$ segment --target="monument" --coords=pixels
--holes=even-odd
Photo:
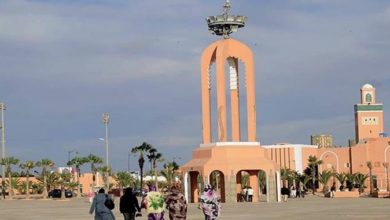
[[[193,150],[192,159],[181,167],[184,177],[185,196],[189,202],[196,202],[204,184],[208,183],[214,186],[220,194],[222,202],[236,202],[242,199],[242,174],[250,176],[245,187],[251,187],[254,192],[252,202],[265,201],[280,201],[280,175],[278,165],[269,159],[264,148],[262,148],[256,136],[255,74],[254,69],[253,53],[248,46],[237,40],[230,38],[231,34],[244,27],[246,20],[245,16],[235,16],[230,14],[231,2],[227,0],[223,7],[223,15],[209,16],[207,20],[210,33],[223,38],[208,46],[203,52],[201,59],[202,120],[202,142],[199,147]],[[259,174],[266,177],[263,183],[265,195],[260,198],[259,191]],[[246,106],[240,105],[241,98],[240,88],[245,88],[246,98]],[[241,123],[247,123],[247,139],[242,138]],[[212,109],[213,97],[216,97],[216,109]],[[215,87],[213,91],[211,79],[215,75]],[[239,72],[240,63],[244,64],[244,72]],[[240,74],[244,74],[244,81],[240,82]],[[215,63],[215,73],[211,68]],[[227,132],[230,124],[231,131]],[[227,92],[230,96],[227,101]],[[246,116],[245,121],[241,120]],[[217,137],[212,136],[216,133]],[[229,85],[229,91],[226,90]]]

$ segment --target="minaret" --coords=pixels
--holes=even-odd
[[[370,84],[364,84],[360,90],[361,94],[361,103],[354,105],[355,115],[355,128],[356,142],[360,141],[367,138],[376,138],[380,137],[380,134],[384,132],[383,115],[383,103],[376,103],[376,95],[375,88]]]
[[[205,49],[202,55],[201,61],[202,99],[202,124],[203,144],[208,144],[212,142],[241,142],[240,119],[240,102],[239,83],[244,83],[246,90],[248,138],[247,142],[256,142],[256,117],[254,68],[253,55],[251,49],[244,44],[236,40],[230,38],[230,34],[245,26],[246,17],[239,15],[235,16],[229,14],[231,6],[229,0],[226,0],[223,9],[223,14],[221,15],[207,17],[208,28],[211,33],[224,38],[215,42]],[[216,81],[217,113],[216,118],[212,120],[210,105],[211,97],[211,84],[210,79],[211,74],[216,74]],[[229,86],[230,92],[231,131],[232,137],[228,137],[227,126],[227,117],[226,86]],[[245,66],[245,82],[238,82],[238,60],[242,61]],[[217,130],[218,138],[212,139],[211,122],[217,122]],[[215,61],[216,67],[216,73],[212,73],[210,67]],[[229,73],[225,73],[225,66],[227,62],[229,69]],[[229,85],[225,83],[225,77],[229,77]]]

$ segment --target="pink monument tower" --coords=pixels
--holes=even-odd
[[[279,193],[277,185],[280,178],[278,165],[268,158],[265,149],[261,147],[256,137],[256,118],[255,83],[253,53],[249,47],[239,41],[230,38],[230,34],[245,26],[246,17],[230,15],[230,2],[227,0],[223,6],[224,10],[222,15],[208,17],[207,21],[210,32],[224,38],[209,45],[203,52],[201,59],[202,120],[202,143],[193,152],[192,160],[181,167],[184,174],[185,193],[188,201],[196,203],[203,184],[210,184],[217,188],[223,202],[238,202],[241,198],[242,188],[245,184],[254,190],[253,202],[263,201],[279,201]],[[245,122],[247,126],[247,141],[243,141],[240,126],[241,120],[243,116],[240,107],[240,88],[239,83],[243,83],[246,90],[246,117]],[[211,78],[215,75],[216,92],[212,90]],[[216,97],[216,108],[213,116],[212,105],[212,97]],[[239,60],[243,63],[245,68],[243,73],[239,73]],[[242,183],[242,174],[249,176],[249,182]],[[239,82],[239,74],[244,74],[245,82]],[[229,112],[231,132],[228,132],[228,116]],[[215,72],[212,72],[211,64],[215,64]],[[260,183],[259,176],[264,176],[264,181]],[[230,95],[230,106],[227,100],[227,95]],[[263,191],[267,193],[260,196],[259,191]],[[217,138],[213,137],[216,132]],[[214,127],[213,122],[217,123]]]

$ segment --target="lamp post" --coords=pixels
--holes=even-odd
[[[102,121],[105,126],[105,157],[107,169],[109,168],[108,150],[108,130],[109,118],[109,113],[103,113],[102,117]],[[107,172],[106,184],[105,182],[107,189],[108,192],[109,186],[109,177]]]
[[[109,166],[108,155],[108,131],[109,117],[109,113],[104,113],[102,117],[102,121],[105,126],[105,155],[106,164],[107,168]]]
[[[74,153],[78,154],[78,151],[74,150],[70,150],[69,152],[68,150],[68,163],[70,161],[70,157],[72,152],[76,152]]]
[[[2,161],[5,157],[5,133],[4,116],[4,110],[6,110],[6,106],[4,103],[0,103],[1,117],[1,134],[2,138],[1,145],[2,152],[1,157]],[[2,191],[3,197],[4,199],[5,191],[5,165],[2,165]]]

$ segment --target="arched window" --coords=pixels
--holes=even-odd
[[[366,102],[372,102],[372,95],[369,93],[367,93],[366,96]]]

